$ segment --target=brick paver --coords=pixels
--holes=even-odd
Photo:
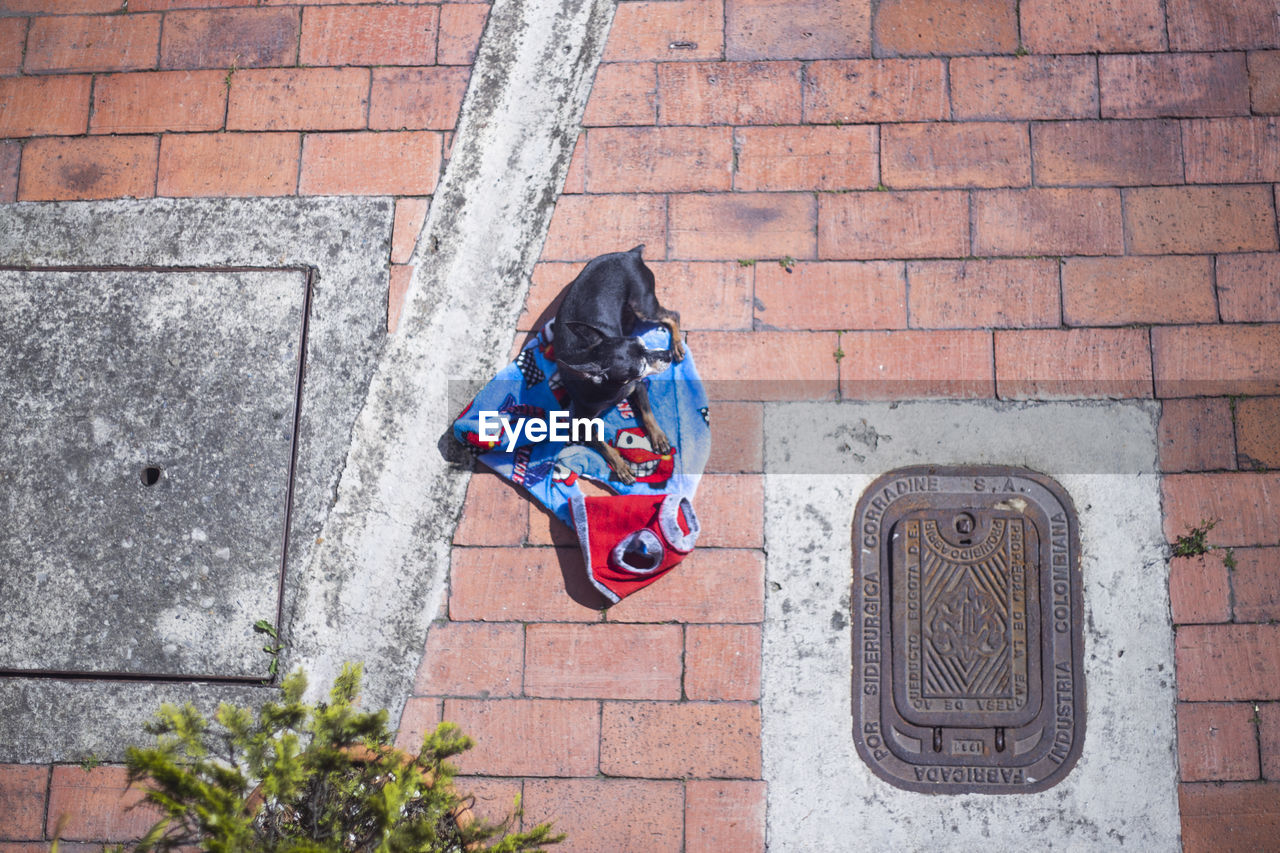
[[[411,746],[442,717],[461,722],[479,742],[463,764],[486,812],[499,817],[522,792],[530,820],[553,819],[571,835],[568,849],[762,851],[766,783],[760,779],[759,640],[764,611],[762,400],[1134,397],[1158,401],[1166,538],[1213,520],[1208,554],[1171,561],[1169,589],[1176,634],[1183,840],[1186,851],[1263,850],[1280,834],[1280,636],[1280,512],[1280,242],[1276,216],[1280,163],[1280,28],[1272,0],[622,0],[619,5],[570,170],[519,326],[528,331],[590,256],[643,243],[663,301],[679,310],[713,400],[714,451],[698,500],[703,545],[674,573],[610,609],[588,583],[573,534],[492,475],[474,476],[454,541],[447,614],[432,626],[399,742]],[[0,201],[359,193],[397,198],[389,265],[388,329],[395,330],[414,244],[447,157],[489,3],[302,3],[216,0],[0,0]],[[45,847],[55,810],[71,813],[66,839],[125,840],[146,822],[123,810],[121,769],[0,767],[0,839]]]

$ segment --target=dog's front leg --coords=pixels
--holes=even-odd
[[[671,448],[670,442],[654,417],[645,385],[641,382],[635,388],[628,398],[633,410],[636,414],[650,442],[653,451],[660,454],[668,453]]]
[[[632,485],[637,481],[629,464],[613,446],[603,442],[593,440],[587,444],[602,455],[608,463],[617,479],[626,485]]]

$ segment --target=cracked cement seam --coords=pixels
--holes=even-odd
[[[412,258],[415,271],[396,334],[383,354],[355,427],[336,501],[299,585],[302,592],[288,616],[287,666],[305,660],[315,694],[339,672],[344,660],[365,662],[364,706],[387,708],[397,716],[409,694],[429,623],[438,610],[449,565],[450,547],[470,472],[450,465],[436,444],[453,417],[448,393],[450,381],[488,377],[506,360],[532,272],[567,172],[586,100],[616,7],[616,0],[496,0],[482,39],[458,125],[451,159]]]

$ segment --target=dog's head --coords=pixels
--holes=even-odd
[[[645,377],[658,373],[671,365],[671,354],[667,349],[649,350],[638,337],[601,337],[581,358],[571,361],[561,359],[560,364],[571,376],[593,384],[609,388],[630,387]]]

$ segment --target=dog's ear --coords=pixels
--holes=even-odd
[[[588,346],[594,346],[604,340],[606,335],[595,327],[589,324],[577,321],[567,321],[565,326],[579,336],[586,342]]]
[[[645,247],[645,244],[641,244],[629,250],[629,253],[635,254],[640,257]]]
[[[605,367],[597,362],[583,362],[575,364],[560,361],[558,363],[562,370],[566,370],[594,384],[601,384],[605,377]]]

